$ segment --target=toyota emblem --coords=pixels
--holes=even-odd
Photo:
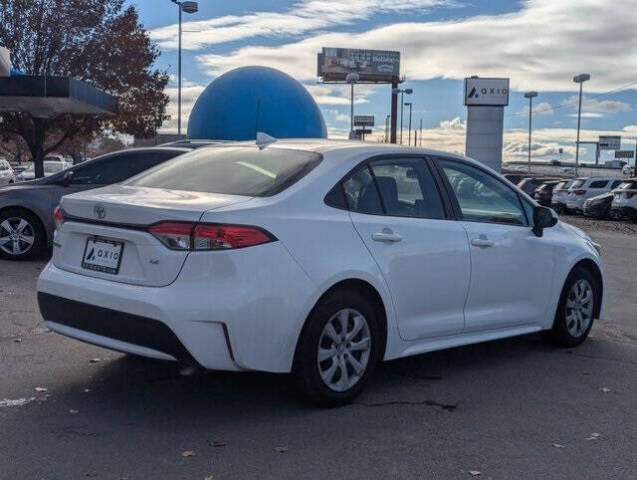
[[[95,216],[99,219],[104,219],[106,215],[106,211],[104,207],[101,205],[96,205],[94,208],[94,212]]]

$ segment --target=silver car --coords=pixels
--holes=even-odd
[[[62,196],[123,181],[141,172],[191,150],[190,149],[173,147],[153,147],[119,151],[101,156],[47,177],[0,188],[0,258],[18,260],[32,258],[52,245],[53,239],[54,224],[52,215]]]
[[[15,182],[15,174],[9,162],[5,159],[0,157],[0,186],[5,185],[11,184]]]

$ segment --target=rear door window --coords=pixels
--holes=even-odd
[[[382,215],[383,211],[378,190],[371,171],[367,164],[360,168],[342,183],[348,207],[351,211],[361,213],[378,215]]]

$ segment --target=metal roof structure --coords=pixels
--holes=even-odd
[[[87,83],[70,77],[18,75],[20,76],[0,77],[0,112],[24,112],[38,118],[52,118],[62,114],[85,114],[110,116],[117,114],[117,99]]]

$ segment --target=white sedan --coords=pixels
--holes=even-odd
[[[217,370],[291,372],[299,391],[313,403],[331,406],[349,402],[362,390],[378,362],[441,349],[541,331],[556,344],[571,347],[583,342],[601,312],[604,283],[598,246],[580,230],[558,221],[552,210],[539,205],[499,175],[471,159],[436,151],[385,145],[319,140],[282,140],[267,146],[241,143],[198,149],[121,184],[63,197],[55,215],[57,226],[52,259],[38,280],[38,302],[47,327],[63,335],[124,352]]]

